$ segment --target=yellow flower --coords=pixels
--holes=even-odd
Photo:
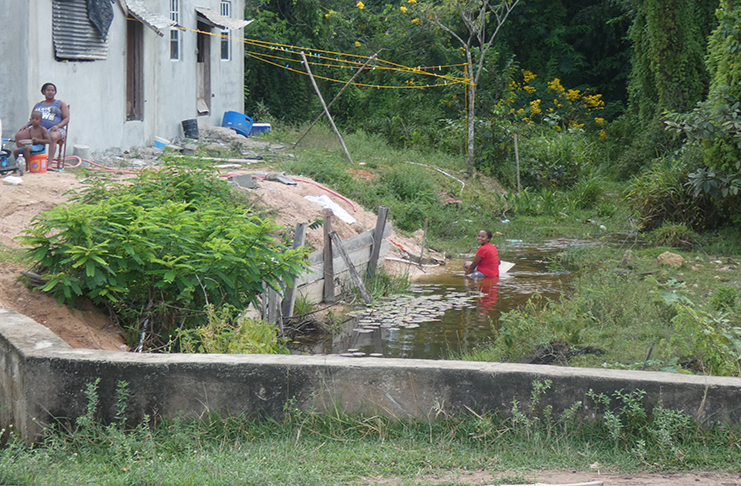
[[[602,95],[598,94],[592,95],[586,96],[585,95],[584,100],[588,107],[594,109],[604,109],[604,102],[600,99]]]
[[[539,100],[534,100],[530,102],[531,110],[532,115],[536,115],[542,113],[542,111],[539,106],[541,102],[540,98]]]
[[[595,122],[597,126],[602,126],[604,123],[604,118],[596,117],[595,118]]]
[[[526,83],[536,78],[538,76],[533,73],[529,71],[525,70],[521,70],[523,75],[524,81]]]
[[[419,18],[416,18],[411,21],[412,23],[417,25],[421,25],[422,22],[421,21]]]
[[[362,1],[361,1],[356,4],[356,7],[362,10],[363,8],[364,10],[364,6],[365,6]]]
[[[580,96],[580,90],[567,90],[566,95],[567,99],[572,102],[576,101]]]
[[[361,43],[357,41],[355,43],[355,47],[361,47]]]
[[[599,133],[599,140],[602,141],[606,140],[607,136],[605,130],[601,130]]]
[[[523,88],[526,92],[531,94],[535,92],[536,90],[536,88],[528,85],[525,85]]]
[[[400,9],[402,13],[406,13],[408,9],[406,7],[402,6],[401,8],[400,6]]]
[[[415,4],[418,2],[415,0],[408,0],[407,3],[411,4]]]
[[[552,81],[548,82],[548,87],[549,89],[557,92],[558,93],[562,93],[566,90],[565,89],[560,83],[560,79],[556,78]]]

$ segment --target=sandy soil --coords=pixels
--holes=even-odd
[[[741,474],[719,474],[712,472],[696,472],[684,474],[641,473],[627,474],[622,474],[576,471],[538,471],[525,475],[527,482],[520,481],[514,484],[525,486],[541,486],[552,485],[565,486],[569,485],[610,486],[741,486]],[[444,477],[422,477],[416,478],[433,484],[437,482],[448,484],[454,480],[456,484],[469,485],[482,485],[493,484],[498,480],[523,476],[513,472],[494,475],[484,471],[461,475]],[[367,478],[368,484],[382,484],[387,485],[400,484],[403,480],[399,478]],[[405,482],[410,479],[404,478]]]

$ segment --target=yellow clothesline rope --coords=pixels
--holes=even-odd
[[[381,69],[435,78],[431,83],[409,81],[406,85],[381,85],[352,82],[354,86],[389,89],[410,89],[440,87],[456,84],[472,84],[472,79],[468,77],[467,63],[427,66],[409,67],[374,57],[374,65],[368,66],[368,70]],[[308,61],[312,65],[323,66],[340,69],[353,69],[361,67],[370,57],[361,55],[314,49],[231,36],[222,32],[218,33],[180,27],[173,27],[179,30],[197,33],[238,41],[251,46],[294,54],[304,52],[307,57],[317,61]],[[246,50],[246,54],[254,59],[301,74],[308,75],[305,71],[290,67],[292,63],[304,64],[302,60]],[[438,74],[442,69],[464,67],[464,77],[460,77]],[[345,84],[345,80],[335,79],[314,74],[314,78]],[[274,60],[280,60],[280,64]]]

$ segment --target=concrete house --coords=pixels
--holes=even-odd
[[[243,29],[249,22],[244,20],[244,0],[3,0],[4,8],[0,10],[0,47],[2,54],[0,65],[0,115],[3,138],[10,138],[28,120],[32,106],[43,99],[40,89],[43,83],[52,81],[58,88],[57,98],[70,105],[68,155],[75,144],[88,145],[93,152],[152,145],[156,136],[171,139],[183,135],[182,120],[197,120],[199,125],[221,125],[224,111],[243,111],[244,58]]]

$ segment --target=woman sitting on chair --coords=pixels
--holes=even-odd
[[[45,83],[40,90],[44,94],[45,99],[34,106],[32,113],[36,111],[40,112],[42,117],[41,126],[47,129],[50,139],[47,159],[50,163],[56,153],[56,147],[58,142],[66,138],[66,127],[69,122],[69,109],[67,104],[60,100],[55,99],[57,91],[56,86],[52,83]],[[20,140],[33,138],[29,135],[30,123],[26,123],[15,135],[16,144],[18,148],[22,148]]]

